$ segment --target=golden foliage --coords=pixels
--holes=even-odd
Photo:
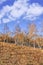
[[[37,33],[36,25],[32,23],[32,24],[29,25],[28,29],[28,33],[25,33],[24,35],[24,31],[23,33],[18,25],[15,29],[16,29],[16,30],[14,35],[12,37],[11,34],[12,34],[9,30],[8,32],[9,27],[8,29],[7,24],[4,28],[6,32],[6,33],[1,34],[0,37],[0,42],[15,43],[16,45],[20,45],[24,46],[22,45],[31,46],[35,48],[38,47],[36,48],[41,48],[42,47],[43,49],[43,37],[42,37],[35,33]],[[5,27],[6,27],[6,28],[5,29]],[[14,32],[13,31],[13,33],[14,33]]]

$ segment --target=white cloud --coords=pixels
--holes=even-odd
[[[43,7],[41,6],[37,3],[32,3],[34,4],[30,5],[26,13],[26,17],[23,18],[27,18],[31,20],[35,20],[36,18],[42,14],[43,14]]]
[[[9,13],[11,9],[11,7],[7,5],[5,7],[4,6],[2,10],[0,10],[0,19],[4,17],[6,14],[7,16],[8,11]]]
[[[12,11],[11,9],[10,15],[15,18],[18,18],[24,14],[27,10],[27,5],[26,0],[22,1],[24,0],[18,0],[17,3],[16,1],[12,7]]]
[[[3,7],[3,8],[0,12],[0,19],[1,19],[5,16],[6,16],[11,20],[16,20],[17,19],[25,13],[27,9],[27,3],[26,5],[27,0],[22,1],[24,0],[19,1],[21,0],[18,0],[17,2],[16,0],[12,6],[5,5],[7,6]]]
[[[7,0],[0,0],[0,4],[1,4]]]
[[[12,6],[7,5],[3,7],[3,9],[2,10],[0,10],[0,21],[1,19],[4,19],[3,22],[8,22],[4,19],[4,16],[7,16],[7,18],[9,21],[16,20],[21,17],[20,17],[25,14],[25,16],[23,18],[25,19],[34,20],[37,19],[37,17],[39,17],[40,15],[43,14],[43,7],[37,3],[29,4],[27,2],[28,0],[18,0],[14,2],[14,4]],[[5,20],[5,21],[4,20]]]
[[[4,18],[3,21],[5,23],[10,22],[10,19]]]

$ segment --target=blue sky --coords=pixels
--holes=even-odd
[[[33,23],[34,22],[37,26],[37,27],[40,32],[41,24],[43,21],[43,0],[0,0],[0,31],[3,31],[3,28],[6,23],[7,23],[7,24],[12,32],[12,29],[13,31],[15,27],[18,23],[19,24],[22,30],[27,31],[27,25],[32,22]]]

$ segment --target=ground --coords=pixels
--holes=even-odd
[[[10,44],[1,42],[0,45],[0,65],[43,65],[43,50],[41,49],[35,48],[24,46],[17,46],[14,44],[12,44],[8,43]]]

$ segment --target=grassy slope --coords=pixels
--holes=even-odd
[[[31,47],[22,46],[24,47],[20,46],[17,46],[14,44],[2,43],[1,41],[0,46],[0,65],[43,65],[43,50],[39,49],[35,49]]]

